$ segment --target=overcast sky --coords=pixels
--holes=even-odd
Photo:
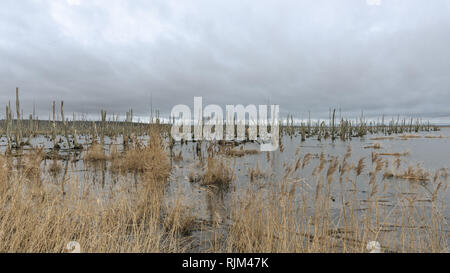
[[[193,96],[203,96],[204,104],[255,104],[276,103],[280,105],[280,111],[305,117],[310,109],[313,116],[327,117],[329,107],[341,108],[343,112],[356,115],[363,110],[368,114],[393,114],[450,115],[450,1],[398,0],[381,0],[380,5],[369,5],[366,0],[250,1],[128,0],[2,0],[0,4],[0,104],[4,105],[15,97],[15,87],[19,86],[25,114],[31,112],[34,102],[42,116],[48,115],[52,100],[64,100],[66,112],[98,113],[102,107],[110,113],[123,113],[132,107],[137,114],[146,115],[150,108],[150,101],[164,113],[168,113],[175,104],[187,104],[193,107]]]

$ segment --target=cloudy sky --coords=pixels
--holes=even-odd
[[[48,114],[52,100],[64,100],[67,112],[98,113],[101,108],[107,109],[108,113],[123,113],[132,107],[137,114],[147,115],[150,108],[150,101],[164,113],[169,113],[173,106],[179,103],[193,105],[193,96],[203,96],[204,104],[253,104],[278,103],[283,113],[293,113],[298,117],[306,116],[309,109],[314,117],[327,117],[329,107],[335,107],[350,115],[358,115],[363,109],[366,114],[419,114],[423,116],[450,116],[450,1],[396,0],[380,0],[380,5],[369,5],[367,0],[249,1],[130,0],[1,0],[0,7],[0,104],[5,105],[14,98],[16,85],[20,88],[25,113],[30,113],[34,102],[44,119]]]

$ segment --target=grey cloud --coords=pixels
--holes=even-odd
[[[365,0],[327,1],[93,1],[79,0],[80,5],[69,5],[67,1],[7,1],[1,2],[0,17],[0,101],[2,106],[14,97],[15,86],[20,86],[24,108],[30,111],[34,102],[44,117],[48,112],[52,100],[64,100],[68,112],[98,113],[101,108],[117,113],[123,113],[132,107],[136,113],[147,116],[151,102],[167,115],[173,106],[180,103],[192,105],[194,96],[203,96],[205,104],[245,104],[278,103],[282,112],[305,116],[309,110],[317,117],[327,117],[329,107],[339,107],[351,116],[358,116],[362,109],[367,114],[390,114],[449,115],[450,55],[448,48],[450,41],[450,4],[446,1],[394,0],[381,0],[381,6],[368,6]]]

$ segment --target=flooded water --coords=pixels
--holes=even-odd
[[[174,151],[174,155],[181,151],[185,160],[174,164],[172,180],[172,193],[179,192],[179,187],[187,195],[196,209],[199,218],[211,222],[216,218],[225,219],[229,216],[230,196],[238,196],[250,183],[250,170],[256,167],[264,173],[264,178],[261,183],[266,184],[270,181],[282,181],[284,178],[286,166],[295,165],[296,160],[303,157],[308,153],[312,155],[311,162],[305,168],[298,171],[291,177],[291,181],[308,181],[305,186],[299,187],[297,193],[299,197],[306,191],[313,197],[316,184],[310,180],[315,167],[319,164],[321,152],[328,159],[336,157],[341,161],[351,145],[351,155],[349,162],[356,164],[361,158],[365,158],[367,166],[357,181],[358,185],[357,199],[361,202],[360,212],[364,213],[368,197],[370,173],[373,169],[371,162],[372,152],[390,154],[399,153],[403,156],[381,155],[383,159],[393,165],[396,158],[400,158],[399,170],[407,170],[411,165],[415,168],[422,168],[430,173],[431,178],[436,171],[441,169],[450,170],[450,128],[444,128],[439,132],[414,134],[415,137],[406,138],[399,136],[387,139],[380,139],[378,135],[372,135],[361,139],[357,138],[345,142],[338,140],[332,142],[331,140],[321,141],[314,139],[307,139],[303,143],[300,137],[284,136],[282,140],[283,148],[270,154],[270,161],[266,152],[251,154],[240,157],[234,157],[229,162],[235,173],[234,185],[231,193],[213,192],[209,189],[188,181],[189,173],[201,171],[195,165],[195,150],[191,145],[177,146]],[[384,179],[381,172],[377,177],[377,183],[385,185],[384,193],[378,201],[381,207],[386,209],[379,215],[391,215],[391,208],[403,206],[402,201],[404,196],[414,196],[423,210],[431,214],[431,206],[430,202],[434,186],[431,182],[417,181],[396,178]],[[333,195],[332,211],[337,218],[341,211],[339,187],[335,185]],[[450,221],[448,205],[450,201],[450,195],[447,190],[440,196],[445,208],[443,212],[447,223]],[[234,148],[238,149],[242,146],[244,150],[256,150],[260,148],[257,144],[247,143]],[[385,224],[384,232],[391,232],[396,230],[396,224]],[[377,143],[382,147],[375,149],[369,147]],[[338,174],[333,178],[338,181]],[[449,240],[446,246],[450,246]]]
[[[227,157],[226,162],[233,170],[234,178],[230,188],[220,189],[191,182],[189,177],[203,171],[202,167],[199,163],[199,156],[206,160],[208,143],[203,142],[200,156],[196,147],[199,143],[174,144],[172,155],[181,155],[183,159],[172,158],[172,170],[167,190],[168,203],[181,194],[193,209],[198,222],[208,224],[219,221],[223,226],[230,222],[229,209],[233,198],[238,198],[245,188],[254,185],[262,187],[284,180],[287,166],[294,166],[299,158],[304,158],[306,154],[310,154],[310,163],[292,173],[288,179],[302,185],[297,188],[298,197],[306,193],[312,196],[317,182],[311,179],[315,167],[319,164],[321,153],[330,162],[334,157],[341,162],[351,146],[351,155],[347,162],[355,165],[363,157],[367,166],[356,181],[358,187],[357,198],[362,204],[360,209],[364,212],[364,202],[367,202],[370,174],[374,168],[372,161],[373,152],[377,153],[386,163],[393,167],[395,159],[400,158],[398,170],[407,170],[410,166],[421,168],[430,173],[431,180],[437,170],[450,171],[450,128],[442,128],[441,131],[417,133],[413,136],[405,137],[394,135],[387,138],[381,135],[370,135],[363,138],[354,138],[350,141],[337,140],[333,142],[329,139],[320,141],[314,138],[310,138],[303,142],[299,136],[283,136],[280,149],[273,152],[259,152],[259,145],[255,143],[244,143],[234,147],[235,150],[250,150],[254,152],[241,156]],[[110,162],[92,164],[84,161],[85,152],[81,151],[77,152],[61,149],[56,158],[51,156],[52,141],[48,136],[38,136],[30,141],[32,147],[43,147],[48,156],[41,166],[47,171],[54,160],[60,165],[62,170],[56,174],[46,173],[54,183],[59,183],[68,177],[74,176],[88,184],[95,185],[95,189],[107,196],[108,191],[120,180],[139,181],[139,173],[123,175],[110,172]],[[430,203],[434,187],[431,181],[414,181],[409,179],[385,178],[381,172],[376,179],[379,184],[382,180],[385,186],[382,198],[378,201],[382,207],[388,208],[397,207],[402,196],[407,195],[417,195],[417,201],[423,203],[423,208],[431,210]],[[337,184],[331,193],[333,200],[332,212],[337,216],[340,212],[340,196]],[[108,154],[112,146],[118,146],[120,151],[123,149],[121,136],[115,139],[105,137],[105,149]],[[450,201],[450,194],[448,191],[439,197],[445,205],[444,216],[448,224],[450,212],[448,208]],[[258,168],[260,175],[255,184],[249,172]],[[193,236],[208,237],[207,230],[193,232]],[[0,149],[3,153],[6,149],[6,138],[0,138]],[[78,141],[82,144],[89,143],[88,137],[81,136]],[[201,251],[201,247],[193,246],[195,251]],[[339,180],[336,173],[333,179]],[[141,137],[144,141],[149,138]]]

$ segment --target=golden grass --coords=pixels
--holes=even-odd
[[[39,148],[34,150],[25,156],[24,169],[23,171],[25,176],[30,180],[35,181],[39,181],[40,183],[41,167],[41,163],[43,159],[43,148]]]
[[[82,186],[73,180],[69,180],[66,186],[73,187],[64,198],[58,188],[52,187],[44,188],[39,191],[31,188],[24,191],[20,185],[14,186],[0,198],[2,205],[0,210],[2,231],[0,235],[0,251],[5,252],[63,252],[68,241],[76,240],[81,244],[82,252],[155,252],[180,250],[176,236],[167,237],[160,218],[161,206],[149,198],[156,198],[163,193],[148,194],[141,188],[142,192],[134,192],[135,197],[131,203],[122,191],[117,191],[114,199],[107,199],[105,203],[97,202],[98,196],[88,192],[78,194],[76,189]]]
[[[208,157],[206,167],[201,180],[201,184],[205,185],[228,186],[233,179],[234,174],[232,169],[229,164],[230,162],[222,158],[212,157]]]
[[[235,150],[237,149],[229,149],[226,154],[229,156],[234,157],[241,157],[247,155],[254,155],[259,153],[259,151],[255,149],[251,149],[247,150],[243,149]],[[243,148],[242,146],[241,148]]]
[[[246,188],[244,194],[235,198],[232,208],[231,216],[233,223],[230,228],[226,243],[226,252],[284,252],[366,252],[367,241],[376,240],[381,242],[383,251],[400,252],[441,252],[445,247],[446,237],[442,231],[446,224],[439,210],[435,211],[421,219],[416,217],[416,213],[426,213],[419,207],[411,210],[406,207],[388,209],[388,211],[379,206],[383,192],[376,183],[372,182],[368,193],[367,206],[364,213],[357,213],[358,202],[352,193],[341,192],[342,203],[337,204],[341,211],[336,219],[332,216],[331,203],[340,202],[334,198],[330,198],[330,190],[333,186],[333,181],[327,179],[327,184],[321,184],[315,190],[316,197],[312,199],[302,192],[308,191],[308,187],[303,186],[292,177],[258,190],[250,186]],[[416,237],[413,226],[427,226],[433,230]],[[336,162],[331,162],[326,175],[333,176]],[[410,206],[418,200],[409,200],[405,197],[400,203],[405,202]],[[404,242],[398,242],[394,236],[404,237]],[[346,184],[352,181],[341,182],[341,187],[346,188]],[[397,227],[399,234],[395,232],[393,227]],[[430,225],[434,220],[437,226]],[[433,234],[439,234],[437,238]],[[311,216],[310,210],[314,211]],[[266,190],[275,187],[270,191]]]
[[[408,169],[401,171],[395,172],[391,169],[386,170],[384,174],[385,179],[386,178],[392,178],[394,177],[398,179],[407,179],[413,181],[430,181],[430,176],[431,176],[430,172],[424,169],[419,165],[417,167],[411,166],[408,167]]]
[[[111,169],[114,171],[127,172],[135,172],[144,173],[147,175],[155,176],[156,179],[166,179],[170,172],[170,161],[166,153],[166,149],[163,142],[160,137],[159,133],[151,133],[150,140],[147,146],[136,142],[134,149],[129,149],[121,156],[116,155],[110,159],[112,159]]]
[[[56,160],[52,160],[52,161],[51,165],[48,168],[48,170],[51,174],[56,175],[61,172],[62,168],[60,163]]]
[[[372,145],[366,146],[363,148],[367,149],[371,148],[372,149],[381,149],[382,147],[380,143],[375,143]]]
[[[76,177],[70,176],[64,182],[65,191],[51,182],[48,177],[44,177],[44,183],[37,185],[27,183],[32,177],[13,172],[6,157],[0,155],[0,252],[64,252],[67,243],[74,240],[80,243],[82,252],[162,252],[183,251],[179,238],[189,224],[183,215],[181,206],[169,209],[164,206],[164,190],[168,173],[167,167],[154,167],[151,163],[145,167],[140,183],[136,185],[125,180],[115,185],[107,196],[95,190],[94,185],[86,185]],[[145,151],[146,153],[155,152],[159,162],[168,162],[168,158],[163,156],[161,147],[155,145]],[[144,160],[151,158],[148,154]],[[22,171],[27,174],[27,169]],[[34,154],[29,158],[35,158]]]
[[[336,158],[329,161],[322,155],[312,177],[299,180],[296,173],[288,170],[298,170],[297,163],[287,170],[284,180],[270,183],[264,187],[255,188],[249,185],[243,194],[235,196],[231,214],[233,224],[230,228],[226,243],[226,251],[235,252],[366,252],[367,241],[376,240],[382,243],[382,251],[395,252],[442,252],[446,244],[446,236],[443,230],[448,225],[441,214],[445,207],[437,210],[436,194],[448,181],[444,174],[435,177],[445,177],[435,184],[431,196],[410,198],[406,196],[394,202],[407,205],[393,206],[386,210],[380,206],[384,201],[382,196],[386,194],[386,181],[382,186],[376,181],[377,174],[389,167],[379,156],[374,159],[375,166],[369,177],[369,190],[363,213],[357,213],[362,207],[356,198],[357,184],[348,174],[347,161],[350,156],[346,155],[340,167]],[[399,175],[408,175],[410,179],[429,177],[429,173],[419,167],[399,173]],[[429,202],[433,202],[432,211],[428,212],[415,202],[432,197]],[[361,158],[355,168],[356,177],[361,176],[365,167],[364,158]],[[418,237],[413,227],[427,227],[427,231]],[[340,213],[332,217],[331,203],[336,203]],[[333,187],[338,190],[339,200],[332,192]],[[337,169],[339,169],[339,184],[335,183]],[[397,236],[405,240],[398,242]],[[316,187],[311,187],[315,181]],[[325,167],[327,160],[329,167]],[[439,234],[436,238],[433,234]]]
[[[415,135],[409,134],[410,135],[402,134],[404,135],[400,135],[397,137],[401,140],[405,140],[412,139],[421,138],[423,137],[419,135]]]
[[[441,135],[438,136],[434,135],[428,135],[424,136],[425,138],[432,139],[437,139],[448,138],[448,137]]]
[[[163,222],[164,229],[168,232],[173,232],[180,235],[185,236],[189,236],[192,231],[196,225],[196,218],[193,211],[193,208],[189,206],[183,204],[185,200],[179,194],[174,202],[166,204],[165,209],[165,216]]]
[[[202,221],[196,214],[204,204],[198,204],[182,194],[183,188],[179,180],[169,181],[171,166],[164,140],[158,132],[150,132],[150,140],[144,145],[135,139],[122,154],[114,145],[109,152],[110,171],[132,172],[136,175],[118,175],[119,179],[101,190],[93,183],[89,183],[71,172],[59,184],[41,172],[42,153],[38,150],[32,151],[23,157],[23,161],[14,165],[11,157],[0,155],[0,252],[63,252],[68,241],[80,242],[82,252],[196,252],[200,250],[210,252],[366,252],[367,241],[379,241],[384,252],[442,252],[447,248],[448,224],[444,216],[447,209],[442,199],[448,186],[448,178],[445,170],[440,170],[433,176],[419,165],[402,170],[399,157],[393,158],[389,163],[373,151],[371,163],[364,158],[351,162],[351,146],[342,158],[320,154],[316,165],[315,155],[297,153],[298,159],[283,165],[284,171],[279,179],[270,171],[262,171],[258,164],[249,170],[248,180],[252,183],[236,183],[234,162],[219,152],[208,151],[209,156],[196,161],[199,171],[191,171],[192,180],[199,183],[192,186],[205,189],[207,201],[206,207],[225,208],[222,216],[216,211],[210,211],[211,220]],[[104,150],[93,146],[86,152],[94,158],[103,158]],[[191,237],[193,230],[208,233],[207,238]],[[302,171],[309,165],[314,163],[313,174]],[[178,193],[169,195],[170,186],[179,187]],[[266,159],[271,166],[277,158],[269,155]],[[415,181],[426,183],[426,190],[420,189]],[[38,175],[43,182],[32,183]],[[223,193],[230,197],[225,202]],[[398,179],[392,181],[381,177]],[[388,200],[389,195],[396,196]]]
[[[10,170],[8,161],[5,155],[0,155],[0,194],[4,194],[4,193],[8,188],[8,182],[9,170]]]
[[[104,161],[108,159],[108,157],[105,152],[104,146],[100,144],[95,143],[89,148],[86,154],[86,160],[91,162]]]
[[[257,164],[256,167],[249,169],[250,182],[254,182],[254,180],[258,179],[262,179],[267,178],[267,174],[260,169],[259,164]],[[296,170],[299,168],[299,164],[301,163],[297,163]],[[300,162],[300,158],[299,160],[296,162]]]
[[[112,162],[113,161],[120,158],[121,155],[118,145],[111,145],[110,147],[110,151],[109,158]]]
[[[176,162],[182,162],[184,159],[182,153],[182,152],[181,150],[178,154],[173,157],[173,160]]]
[[[375,137],[369,139],[371,140],[391,140],[395,138],[392,136],[383,136],[381,137]]]
[[[410,154],[410,152],[408,151],[406,151],[402,153],[379,153],[379,155],[386,156],[396,156],[394,157],[406,156]]]

